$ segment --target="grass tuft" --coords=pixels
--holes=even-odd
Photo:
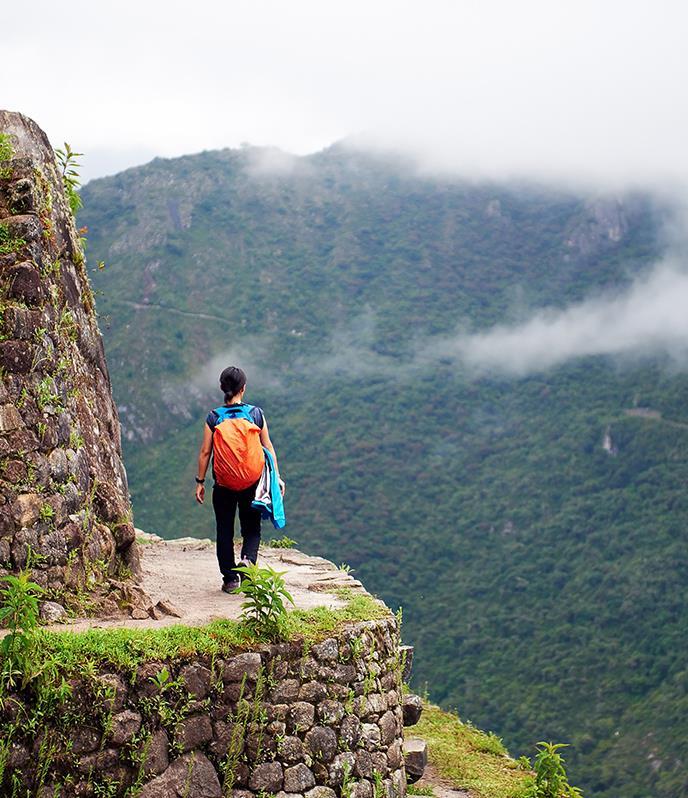
[[[523,798],[530,774],[522,770],[517,762],[510,758],[500,739],[491,733],[486,733],[467,723],[462,722],[457,715],[442,710],[437,706],[425,704],[419,723],[412,730],[413,735],[427,741],[429,760],[440,776],[452,782],[456,788],[468,790],[478,798]]]
[[[54,660],[57,667],[67,675],[80,672],[86,660],[100,666],[106,665],[124,673],[133,674],[143,662],[209,655],[226,655],[255,646],[258,641],[241,622],[233,620],[216,620],[204,626],[196,627],[178,625],[156,629],[93,629],[83,632],[38,630],[37,635],[37,647],[45,658]],[[296,610],[287,614],[287,638],[313,643],[326,637],[346,623],[387,617],[390,612],[369,595],[354,595],[348,597],[346,606],[336,609],[318,607],[308,611]]]

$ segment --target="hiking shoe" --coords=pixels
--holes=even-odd
[[[240,580],[238,576],[236,576],[224,581],[222,585],[221,590],[226,593],[231,593],[235,591],[240,585]]]

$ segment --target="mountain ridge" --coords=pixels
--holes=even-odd
[[[204,538],[212,528],[211,516],[191,503],[194,457],[205,411],[221,399],[214,384],[222,366],[235,359],[249,374],[249,401],[265,408],[285,474],[291,538],[337,562],[344,560],[392,606],[404,604],[406,635],[417,645],[416,684],[427,682],[433,700],[503,734],[509,749],[521,753],[542,736],[571,743],[572,781],[597,798],[681,794],[682,722],[666,722],[665,710],[682,683],[686,613],[676,600],[686,584],[684,481],[688,476],[683,429],[624,414],[627,408],[648,406],[684,424],[686,375],[673,373],[656,357],[620,367],[603,357],[578,359],[550,371],[520,378],[466,375],[451,361],[418,362],[421,353],[465,322],[478,331],[542,307],[563,307],[601,292],[621,290],[663,254],[662,208],[652,196],[584,197],[564,192],[442,181],[401,172],[398,165],[334,151],[309,157],[309,169],[257,175],[254,154],[240,149],[161,161],[86,185],[80,222],[89,227],[89,258],[109,264],[93,275],[123,432],[135,513],[140,525],[166,535],[170,522]],[[608,427],[618,453],[614,458],[602,446]],[[662,760],[659,769],[647,765],[649,754]]]

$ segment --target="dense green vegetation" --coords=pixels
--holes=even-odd
[[[274,175],[262,171],[257,150],[224,151],[153,163],[87,185],[79,221],[89,226],[89,257],[109,264],[93,275],[124,438],[137,525],[166,536],[212,534],[212,512],[192,501],[196,451],[206,411],[222,400],[215,383],[221,368],[235,361],[249,372],[248,400],[264,406],[287,484],[288,532],[304,550],[349,563],[372,591],[405,610],[405,637],[418,647],[413,678],[435,701],[500,734],[514,753],[530,752],[536,740],[572,742],[567,754],[572,781],[596,798],[679,796],[688,790],[682,763],[688,761],[688,610],[683,599],[688,578],[686,545],[688,412],[684,402],[688,379],[657,360],[618,364],[598,358],[575,361],[557,370],[517,380],[500,377],[473,379],[454,364],[426,358],[437,335],[524,317],[533,307],[560,306],[625,285],[660,253],[658,213],[647,197],[624,197],[621,240],[608,236],[604,202],[522,186],[476,185],[415,177],[401,167],[334,148]],[[610,456],[601,445],[608,428],[618,453]],[[658,410],[662,417],[631,416],[629,408]]]

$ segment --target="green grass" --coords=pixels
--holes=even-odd
[[[14,151],[9,134],[4,133],[0,133],[0,161],[6,161],[11,160],[14,156]]]
[[[238,620],[217,620],[203,626],[196,627],[177,625],[156,629],[133,629],[129,628],[93,629],[84,632],[54,631],[38,630],[36,644],[44,658],[53,660],[58,669],[67,674],[80,672],[87,661],[132,675],[143,662],[228,654],[242,650],[249,650],[259,642],[248,634],[245,628]],[[308,645],[327,637],[346,623],[387,617],[390,611],[368,595],[342,594],[348,600],[344,607],[336,609],[318,607],[308,611],[297,610],[287,614],[287,639],[301,639]]]
[[[23,239],[12,235],[7,225],[0,223],[0,254],[9,254],[19,251],[27,242]]]
[[[425,704],[419,723],[411,729],[411,734],[427,741],[429,760],[440,776],[452,782],[455,788],[469,790],[478,798],[520,798],[524,793],[529,774],[521,769],[516,761],[510,758],[500,739],[461,721],[457,715],[444,711],[433,705]]]

